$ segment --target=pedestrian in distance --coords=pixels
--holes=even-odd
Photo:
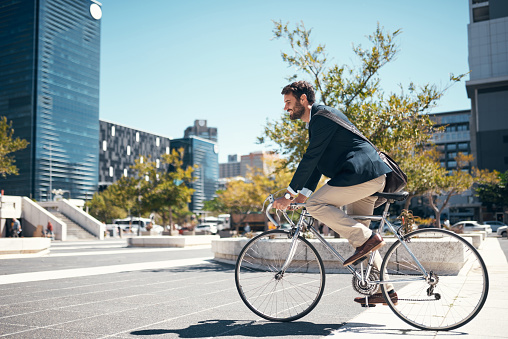
[[[15,237],[20,237],[21,235],[22,230],[21,229],[21,225],[19,221],[15,218],[13,218],[12,221],[12,227],[11,225],[12,232],[12,236]]]
[[[46,236],[51,238],[52,239],[54,238],[53,231],[53,226],[51,222],[52,221],[48,221],[46,231]]]
[[[348,214],[365,215],[372,215],[377,198],[371,195],[377,192],[383,192],[386,180],[386,174],[392,171],[379,156],[375,148],[365,140],[326,117],[317,113],[331,113],[351,124],[347,117],[340,111],[331,107],[315,103],[315,93],[313,87],[306,81],[298,81],[285,86],[281,93],[284,97],[284,108],[290,115],[291,120],[300,119],[308,124],[309,144],[284,195],[274,201],[273,207],[282,210],[289,208],[292,202],[305,203],[307,209],[313,217],[322,222],[349,242],[356,250],[352,256],[344,261],[344,265],[350,265],[386,244],[380,235],[369,230],[370,221],[360,222],[349,217],[340,207],[346,206]],[[369,304],[377,304],[386,303],[380,289],[368,299]],[[322,187],[314,193],[322,175],[331,179]],[[397,300],[397,295],[392,286],[387,283],[386,287],[392,300]],[[381,256],[377,252],[374,259],[374,265],[379,271],[382,261]],[[355,302],[366,304],[366,298],[355,298]]]

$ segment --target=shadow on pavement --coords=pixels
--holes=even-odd
[[[251,321],[248,322],[239,320],[206,320],[182,329],[151,329],[132,331],[130,335],[146,336],[176,333],[180,338],[198,338],[238,336],[255,337],[265,337],[286,336],[290,337],[301,336],[326,336],[345,324],[315,324],[307,322],[301,322],[279,323],[260,321],[255,322]]]
[[[196,265],[179,267],[174,268],[146,270],[148,272],[155,272],[166,273],[170,272],[174,273],[197,272],[213,272],[230,271],[234,271],[235,268],[234,265],[230,265],[212,260],[206,260],[209,264]]]

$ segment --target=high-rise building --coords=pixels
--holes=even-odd
[[[219,171],[218,156],[218,144],[214,141],[194,136],[191,137],[171,140],[171,149],[178,149],[183,148],[184,153],[183,160],[184,167],[191,166],[197,166],[193,173],[194,181],[191,186],[195,190],[189,208],[194,213],[201,213],[205,201],[213,199],[218,188]]]
[[[99,155],[99,80],[101,3],[91,0],[12,0],[0,2],[0,113],[12,121],[16,136],[26,140],[30,143],[27,149],[14,153],[19,174],[0,181],[0,186],[8,195],[24,195],[39,200],[49,199],[53,189],[60,189],[68,193],[71,198],[83,198],[97,190]]]
[[[472,151],[475,156],[475,165],[481,169],[504,171],[508,170],[508,0],[469,0],[470,16],[470,23],[468,27],[468,39],[470,75],[470,80],[466,82],[468,96],[471,100],[471,145]]]

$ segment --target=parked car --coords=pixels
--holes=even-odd
[[[148,218],[129,217],[122,219],[114,219],[112,223],[116,226],[120,226],[124,232],[131,232],[137,234],[139,226],[140,227],[140,231],[144,232],[148,230],[147,226],[151,225],[153,231],[157,233],[162,234],[164,227],[157,225],[153,224],[152,220]]]
[[[204,224],[200,224],[195,227],[195,232],[208,232],[212,234],[216,234],[218,230],[217,227],[217,225],[212,223],[202,223]]]
[[[508,226],[502,222],[498,221],[484,221],[485,226],[486,225],[489,225],[492,229],[493,232],[497,232],[498,228],[504,226]]]
[[[492,228],[488,225],[483,225],[479,223],[476,221],[461,221],[451,226],[452,230],[454,228],[458,229],[462,226],[464,233],[470,233],[476,231],[484,231],[488,233],[492,233]]]
[[[497,235],[498,235],[502,237],[507,237],[508,233],[508,226],[502,226],[497,229]]]

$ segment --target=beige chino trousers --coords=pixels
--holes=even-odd
[[[314,193],[306,202],[306,208],[313,217],[323,223],[336,232],[342,237],[346,238],[353,247],[357,248],[364,244],[372,234],[372,231],[367,227],[371,224],[369,220],[358,221],[349,217],[349,216],[339,208],[346,205],[347,213],[353,215],[372,215],[377,197],[370,196],[377,192],[382,192],[386,182],[386,175],[382,176],[361,184],[344,187],[337,187],[326,184]],[[373,264],[376,269],[380,270],[382,259],[379,253],[376,253]],[[386,286],[389,291],[394,287],[388,284]]]

